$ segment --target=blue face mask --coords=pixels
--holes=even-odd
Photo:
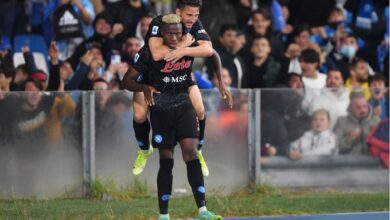
[[[352,46],[347,45],[343,45],[341,48],[340,53],[344,56],[350,59],[351,59],[355,56],[356,52],[356,48]]]

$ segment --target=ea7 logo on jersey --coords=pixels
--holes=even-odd
[[[152,29],[152,35],[157,35],[159,27],[157,26],[153,26]]]

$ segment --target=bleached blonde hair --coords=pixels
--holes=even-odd
[[[181,23],[181,19],[178,15],[174,14],[168,14],[164,16],[163,17],[162,19],[163,23],[168,24],[179,24]]]

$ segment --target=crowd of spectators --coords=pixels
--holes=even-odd
[[[224,69],[222,74],[224,82],[230,88],[247,89],[263,88],[261,107],[262,145],[264,154],[286,155],[294,160],[306,155],[354,153],[364,154],[370,152],[366,143],[367,136],[380,120],[387,120],[389,113],[388,92],[390,31],[389,26],[389,4],[386,0],[204,0],[200,18],[213,43],[213,47],[220,55]],[[121,90],[120,82],[139,49],[144,45],[144,38],[151,21],[156,14],[174,12],[176,0],[5,0],[0,3],[0,114],[5,114],[9,101],[6,92],[27,91]],[[23,110],[15,116],[25,120],[14,129],[26,131],[33,128],[40,127],[39,123],[51,124],[56,130],[50,129],[49,137],[54,138],[60,134],[60,121],[77,110],[75,101],[66,96],[57,96],[46,101],[38,96],[27,95],[20,104]],[[202,59],[200,68],[194,73],[200,88],[207,89],[215,87],[214,71],[210,59]],[[39,35],[47,52],[42,56],[29,45],[18,43],[18,36]],[[127,106],[125,98],[112,97],[102,93],[98,97],[98,114],[105,114],[106,103],[122,103],[123,108]],[[43,112],[36,107],[40,102],[53,106],[51,111]],[[23,111],[36,111],[26,117],[22,116]],[[6,133],[8,127],[0,126],[0,131]],[[58,105],[66,106],[59,112]],[[279,88],[279,92],[267,88]],[[6,123],[9,117],[1,117]]]

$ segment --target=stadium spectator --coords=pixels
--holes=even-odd
[[[388,99],[389,101],[388,92],[388,88],[386,88],[386,82],[384,76],[380,74],[376,75],[370,79],[369,85],[370,87],[371,97],[369,100],[369,104],[373,110],[374,115],[380,116],[381,120],[382,120],[389,117],[389,104]]]
[[[313,27],[325,25],[331,11],[336,5],[336,0],[319,0],[315,1],[307,0],[290,0],[288,4],[291,14],[291,24],[295,25],[302,24],[307,24]]]
[[[131,65],[132,64],[135,62],[134,59],[136,55],[141,48],[141,43],[142,45],[141,39],[137,37],[130,37],[126,39],[126,41],[123,46],[122,55],[122,61],[126,62]]]
[[[247,54],[249,54],[253,39],[257,37],[265,37],[269,40],[272,50],[272,54],[275,59],[279,61],[282,59],[283,51],[283,45],[280,40],[278,34],[274,31],[272,22],[272,18],[269,10],[264,8],[260,8],[252,12],[252,21],[253,25],[247,27],[246,31],[247,41]]]
[[[122,33],[118,34],[117,39],[122,45],[129,36],[136,36],[136,29],[137,25],[142,17],[146,15],[152,11],[148,5],[144,1],[140,0],[123,0],[125,1],[120,1],[116,3],[111,9],[107,9],[107,12],[109,12],[116,22],[123,24],[123,29]]]
[[[154,3],[154,7],[157,14],[158,15],[171,13],[172,11],[172,0],[151,0],[152,3]]]
[[[332,131],[334,127],[338,118],[342,116],[347,116],[347,110],[349,103],[349,96],[348,92],[344,86],[344,82],[340,71],[336,69],[330,69],[327,74],[326,84],[326,88],[322,88],[320,96],[314,98],[309,106],[309,115],[316,111],[320,109],[324,109],[324,110],[328,111],[330,118],[330,128]]]
[[[11,91],[21,91],[23,88],[24,82],[28,79],[29,75],[25,64],[21,64],[17,66],[15,70],[15,76],[12,82],[11,87]]]
[[[278,82],[279,79],[280,65],[281,64],[275,61],[271,54],[271,48],[268,39],[265,37],[258,37],[253,40],[251,52],[252,52],[252,56],[247,66],[247,70],[243,76],[242,85],[243,88],[267,88],[275,86]]]
[[[137,26],[136,30],[136,34],[135,36],[139,38],[141,41],[141,45],[142,47],[145,43],[145,38],[148,31],[149,26],[152,21],[154,17],[154,14],[150,12],[149,13],[142,16]]]
[[[368,99],[370,98],[369,83],[369,71],[367,62],[362,59],[358,58],[353,60],[351,64],[349,66],[349,78],[347,78],[345,82],[345,86],[351,94],[352,90],[358,89],[362,89],[364,92],[365,98]]]
[[[92,48],[91,44],[99,44],[102,48],[103,55],[105,62],[109,63],[112,54],[114,49],[117,50],[121,50],[121,44],[115,41],[116,36],[122,32],[124,28],[122,24],[118,23],[114,23],[114,20],[109,13],[105,12],[101,12],[103,13],[98,14],[93,22],[94,35],[84,41],[76,47],[75,51],[72,55],[68,60],[72,65],[73,68],[76,69],[79,63],[80,57],[88,50]]]
[[[4,0],[0,2],[0,26],[1,34],[4,34],[7,38],[11,39],[13,35],[14,24],[16,17],[16,9],[17,1],[15,0]]]
[[[302,79],[306,88],[309,89],[320,89],[325,87],[326,83],[326,75],[322,73],[319,72],[318,69],[320,65],[320,56],[316,50],[312,49],[307,49],[303,51],[302,52],[300,58],[299,58],[302,71]]]
[[[46,5],[44,17],[44,35],[48,43],[54,38],[60,50],[60,59],[64,60],[70,57],[73,53],[78,45],[82,42],[84,38],[88,38],[92,36],[94,31],[93,30],[92,23],[95,17],[94,9],[92,3],[88,0],[63,0],[59,1],[55,0],[49,0],[47,5]]]
[[[374,115],[372,110],[369,106],[363,92],[359,91],[353,91],[350,96],[350,103],[348,109],[348,115],[340,117],[337,121],[334,131],[338,138],[339,146],[339,152],[343,154],[367,154],[368,150],[366,141],[365,141],[369,132],[380,120],[379,116]]]
[[[226,24],[221,27],[219,37],[219,43],[213,48],[219,53],[222,62],[222,66],[229,70],[231,77],[233,80],[232,87],[239,88],[241,87],[242,78],[244,69],[244,66],[240,56],[238,56],[234,50],[235,45],[237,41],[237,27],[232,24]],[[212,78],[212,74],[216,71],[212,68],[212,60],[210,57],[207,61],[207,67],[209,78]]]
[[[336,136],[330,129],[330,117],[329,112],[323,109],[320,109],[313,112],[310,125],[310,131],[305,132],[303,136],[291,143],[290,146],[289,157],[294,160],[297,160],[303,157],[311,155],[334,155],[338,153],[337,144],[337,140]]]

